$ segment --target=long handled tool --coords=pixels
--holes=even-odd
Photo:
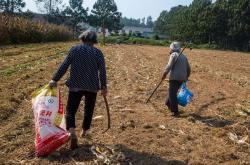
[[[148,103],[149,102],[151,98],[159,87],[163,81],[163,78],[158,84],[150,96],[147,100],[146,103]],[[184,53],[182,52],[187,48],[187,44],[182,50],[180,54]]]
[[[149,102],[151,98],[159,87],[163,81],[163,78],[158,84],[150,96],[147,100],[146,103],[148,103]]]
[[[108,120],[108,127],[103,133],[107,132],[110,128],[111,126],[110,122],[111,124],[110,119],[110,111],[108,102],[106,96],[103,96],[105,102],[107,114]]]

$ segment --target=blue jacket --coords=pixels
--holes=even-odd
[[[70,66],[71,66],[69,79],[66,81],[66,85],[71,89],[78,89],[92,91],[97,91],[101,89],[105,89],[107,86],[106,70],[104,57],[101,51],[98,49],[92,46],[85,44],[81,44],[74,47],[72,47],[67,56],[52,78],[52,80],[56,81],[56,82],[60,80],[66,72],[69,67]]]

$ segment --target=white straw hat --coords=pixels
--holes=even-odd
[[[170,46],[170,49],[175,52],[180,52],[181,50],[181,46],[179,42],[172,42]]]

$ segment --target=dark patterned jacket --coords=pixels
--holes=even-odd
[[[52,78],[52,80],[56,81],[56,82],[60,80],[66,72],[69,67],[70,66],[71,66],[69,79],[67,79],[66,84],[70,89],[77,89],[91,91],[97,91],[101,89],[105,89],[107,87],[106,83],[107,83],[105,62],[104,57],[101,51],[98,49],[92,46],[85,44],[81,44],[74,47],[72,47],[67,56]]]

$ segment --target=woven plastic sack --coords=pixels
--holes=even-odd
[[[61,98],[60,90],[56,88],[52,88],[52,89],[47,85],[43,87],[43,88],[32,93],[32,107],[34,115],[35,121],[36,134],[35,145],[35,152],[37,157],[50,155],[49,154],[57,149],[68,141],[69,136],[66,130],[65,131],[64,115],[63,104]]]
[[[188,105],[192,100],[193,96],[193,93],[189,91],[186,85],[186,83],[183,83],[181,86],[181,88],[177,96],[178,104],[184,107]]]

